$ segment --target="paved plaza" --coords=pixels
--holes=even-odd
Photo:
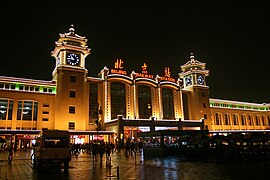
[[[195,179],[199,180],[210,179],[220,180],[243,179],[270,179],[270,162],[250,162],[228,161],[221,162],[210,160],[185,160],[178,157],[154,158],[144,158],[143,154],[137,153],[136,157],[125,156],[124,152],[114,153],[111,156],[111,167],[106,162],[105,156],[101,162],[99,157],[97,161],[93,161],[93,156],[82,152],[78,157],[72,155],[72,159],[69,165],[69,170],[66,174],[63,167],[59,168],[48,166],[43,167],[42,171],[38,171],[33,165],[31,159],[31,150],[26,151],[17,151],[12,162],[7,161],[8,152],[0,152],[0,180],[29,180],[33,179],[50,180],[63,180],[67,179],[74,180],[82,180],[86,179],[95,180],[117,179],[117,176],[121,180],[191,180]],[[117,174],[117,170],[119,167],[119,177]]]
[[[135,159],[135,156],[125,156],[124,152],[116,153],[111,154],[111,165],[109,164],[104,155],[103,159],[101,162],[99,156],[96,161],[93,161],[92,155],[82,153],[77,157],[73,155],[69,167],[69,172],[65,173],[62,166],[60,170],[55,167],[49,166],[43,167],[42,171],[38,171],[33,165],[31,158],[31,151],[30,150],[26,151],[17,151],[12,162],[7,161],[8,152],[0,152],[0,179],[19,179],[23,180],[30,179],[44,179],[48,180],[57,179],[77,179],[75,180],[84,179],[92,179],[96,180],[111,179],[117,179],[118,176],[120,180],[121,179],[179,179],[175,168],[169,169],[164,173],[163,169],[159,168],[156,160],[152,160],[154,164],[144,164],[143,155],[141,154],[137,154]],[[152,168],[156,166],[156,168]]]

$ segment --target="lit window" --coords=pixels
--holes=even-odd
[[[69,106],[69,113],[71,114],[75,114],[75,106]]]
[[[71,130],[75,130],[75,122],[69,122],[69,124],[68,129]]]

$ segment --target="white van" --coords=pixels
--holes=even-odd
[[[43,130],[39,135],[36,142],[35,146],[34,155],[34,163],[38,165],[38,169],[39,167],[40,169],[42,164],[57,164],[60,166],[63,162],[64,164],[64,170],[68,172],[69,163],[71,159],[70,144],[70,135],[68,131],[58,130]]]

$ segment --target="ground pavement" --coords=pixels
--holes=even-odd
[[[171,169],[170,173],[165,173],[164,168],[159,167],[157,162],[153,159],[152,161],[147,164],[144,164],[143,154],[137,152],[136,156],[125,156],[124,152],[116,153],[112,154],[110,159],[106,159],[104,154],[103,160],[101,161],[99,155],[96,161],[93,161],[93,156],[85,153],[78,154],[78,157],[72,155],[72,159],[69,165],[69,170],[66,174],[62,166],[60,170],[54,167],[50,166],[43,167],[42,171],[38,171],[34,167],[31,158],[31,150],[25,151],[17,151],[14,155],[12,162],[9,162],[7,158],[8,156],[8,152],[0,152],[0,179],[13,179],[17,180],[36,179],[44,179],[48,180],[57,179],[73,179],[77,180],[84,179],[98,180],[109,179],[153,179],[178,179],[176,169]]]

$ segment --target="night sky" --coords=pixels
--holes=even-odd
[[[56,1],[46,1],[46,3],[14,3],[10,6],[2,7],[2,31],[1,35],[3,51],[1,57],[0,75],[45,80],[51,80],[51,74],[55,65],[55,61],[49,54],[54,48],[54,42],[58,40],[59,34],[67,32],[71,24],[74,24],[76,33],[86,37],[93,53],[86,58],[86,67],[89,72],[89,76],[97,77],[101,69],[105,66],[112,69],[115,59],[120,58],[124,59],[124,67],[129,74],[133,70],[139,73],[144,62],[148,65],[149,74],[164,76],[164,67],[170,67],[172,77],[177,78],[180,71],[180,66],[188,62],[191,51],[195,54],[195,59],[206,63],[207,69],[211,71],[206,83],[210,86],[210,97],[224,99],[260,103],[270,103],[269,57],[265,53],[270,52],[269,41],[269,21],[266,17],[267,5],[257,1],[240,3],[233,3],[226,1],[217,1],[211,4],[206,1],[173,1],[174,3],[155,1],[125,1],[121,2],[113,1],[109,3],[95,3],[87,1],[64,1],[60,3]]]

